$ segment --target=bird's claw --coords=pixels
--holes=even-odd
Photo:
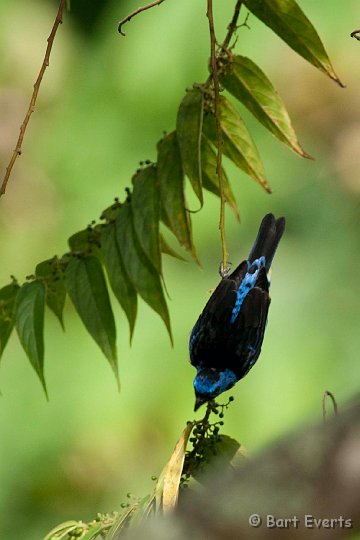
[[[230,271],[232,264],[231,262],[228,262],[224,268],[223,261],[221,261],[219,267],[219,273],[222,279],[226,278],[228,275]]]

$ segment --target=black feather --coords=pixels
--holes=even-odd
[[[214,291],[197,321],[190,336],[190,358],[197,371],[194,383],[197,398],[196,407],[208,400],[213,399],[240,379],[251,369],[260,354],[265,330],[270,302],[268,273],[273,258],[285,227],[285,218],[276,219],[272,214],[267,214],[263,219],[256,239],[248,259],[244,261],[228,276],[222,279]]]

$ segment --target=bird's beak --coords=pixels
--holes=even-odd
[[[202,397],[198,396],[196,396],[196,398],[194,410],[196,412],[199,408],[205,401]]]

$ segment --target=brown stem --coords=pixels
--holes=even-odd
[[[322,403],[323,419],[325,423],[326,411],[326,398],[328,395],[331,399],[333,404],[334,412],[335,416],[337,416],[338,410],[337,404],[334,396],[333,393],[327,390],[323,393]]]
[[[232,20],[228,26],[228,31],[223,43],[222,42],[221,49],[227,49],[231,40],[231,39],[237,28],[237,24],[240,13],[241,5],[242,7],[243,0],[237,0]]]
[[[217,151],[217,166],[216,170],[219,181],[220,195],[220,214],[219,227],[221,239],[222,253],[222,274],[226,274],[227,270],[227,252],[225,232],[225,200],[222,164],[222,135],[220,118],[219,101],[220,93],[218,72],[216,56],[216,38],[214,26],[213,11],[213,7],[212,0],[207,0],[207,15],[209,22],[211,56],[211,76],[213,81],[214,91],[214,108],[216,123]]]
[[[164,2],[166,0],[157,0],[149,4],[139,8],[120,21],[118,27],[118,32],[123,36],[127,35],[122,31],[122,26],[126,23],[128,22],[134,17],[140,13],[149,9]]]
[[[45,70],[49,65],[49,60],[55,36],[59,26],[62,22],[62,18],[66,0],[60,0],[58,11],[50,34],[47,40],[47,46],[43,62],[39,74],[35,83],[34,88],[28,109],[20,129],[20,133],[18,138],[17,143],[8,166],[7,167],[0,190],[0,196],[4,195],[13,167],[17,158],[21,155],[22,149],[22,145],[24,137],[31,115],[34,111],[38,94]]]

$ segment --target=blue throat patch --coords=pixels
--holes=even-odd
[[[216,372],[217,377],[213,377],[207,374],[205,369],[200,368],[194,380],[194,389],[197,394],[215,397],[230,388],[236,383],[238,379],[234,372],[230,369],[226,369],[220,372]]]
[[[254,286],[256,282],[260,269],[265,266],[265,257],[263,256],[258,259],[254,260],[251,266],[248,260],[248,271],[245,275],[237,291],[237,296],[236,301],[234,307],[232,311],[230,323],[234,323],[240,311],[243,302],[246,296],[249,292]],[[250,273],[249,270],[253,268],[255,266],[255,270]]]

